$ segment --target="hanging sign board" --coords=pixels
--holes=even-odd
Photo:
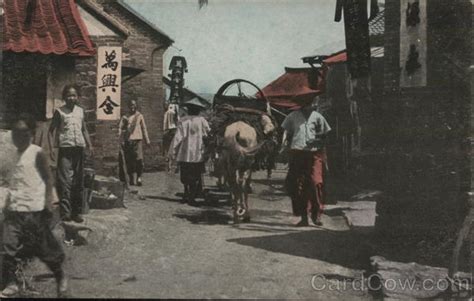
[[[97,68],[97,120],[120,120],[121,104],[121,78],[122,56],[122,47],[98,47]]]
[[[400,87],[422,87],[427,85],[427,69],[426,65],[427,53],[427,0],[401,0],[400,37],[400,66],[401,70],[400,79]]]
[[[370,74],[371,66],[369,31],[368,23],[367,0],[346,0],[344,3],[344,15],[345,31],[347,55],[347,60],[348,68],[352,78],[365,78]]]

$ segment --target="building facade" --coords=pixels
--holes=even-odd
[[[472,53],[472,41],[468,38],[472,33],[472,3],[468,0],[443,1],[439,0],[386,0],[385,5],[385,19],[383,96],[381,102],[386,138],[384,144],[386,150],[384,163],[385,187],[392,199],[378,204],[379,224],[384,229],[396,229],[400,226],[423,231],[429,228],[452,226],[456,227],[466,214],[467,194],[471,188],[470,153],[470,137],[471,91],[469,71]]]
[[[145,169],[157,168],[163,162],[157,154],[161,154],[162,132],[165,96],[165,91],[162,79],[163,73],[163,56],[165,51],[174,42],[171,38],[146,20],[124,2],[119,0],[79,0],[78,5],[93,42],[96,48],[107,46],[119,46],[122,50],[122,74],[121,101],[120,110],[123,115],[128,109],[128,103],[132,100],[136,100],[139,105],[139,109],[145,118],[149,132],[152,147],[144,149]],[[94,145],[97,151],[94,159],[94,167],[105,174],[112,175],[116,174],[119,148],[117,132],[118,132],[118,120],[97,120],[94,115],[98,109],[97,90],[97,57],[76,60],[76,81],[82,87],[84,104],[89,108],[95,108],[88,119],[88,123]]]
[[[5,17],[16,20],[27,20],[27,17],[14,17],[20,14],[35,16],[31,22],[36,22],[41,25],[45,18],[33,10],[52,9],[57,6],[56,12],[66,19],[65,24],[58,21],[55,28],[36,26],[46,31],[40,34],[29,31],[29,25],[19,21],[17,25],[25,27],[23,40],[25,45],[15,39],[15,34],[10,35],[2,55],[2,72],[10,75],[2,78],[3,91],[0,112],[0,123],[3,128],[7,128],[12,118],[22,112],[32,113],[40,123],[35,142],[48,150],[47,129],[55,109],[63,104],[61,95],[63,87],[67,84],[75,83],[81,90],[81,103],[86,113],[86,122],[95,150],[94,157],[87,163],[99,173],[107,175],[117,175],[119,146],[118,137],[118,124],[120,115],[125,113],[131,100],[138,101],[139,109],[144,115],[150,135],[151,147],[145,150],[145,162],[148,169],[158,168],[161,163],[161,157],[156,154],[161,154],[163,114],[165,92],[162,79],[163,73],[163,54],[173,42],[171,38],[146,20],[124,2],[120,0],[67,0],[68,6],[63,2],[42,2],[39,6],[22,8],[27,2],[5,6]],[[115,75],[107,75],[109,84],[115,84],[116,94],[120,100],[116,105],[114,118],[101,118],[100,97],[100,85],[104,79],[102,74],[98,74],[98,55],[111,48],[122,54],[115,58],[120,65]],[[44,50],[42,45],[49,45],[44,41],[36,41],[35,36],[45,36],[54,43]],[[84,40],[88,46],[77,49],[73,47]],[[75,44],[67,45],[68,38],[76,37]],[[61,42],[70,47],[68,51],[63,51]],[[79,29],[83,35],[77,38]],[[59,30],[63,35],[55,35]],[[76,29],[70,25],[77,25]],[[112,83],[111,78],[117,81]]]

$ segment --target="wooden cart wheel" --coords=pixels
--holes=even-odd
[[[225,94],[229,88],[235,85],[236,85],[239,91],[239,95],[241,92],[242,83],[245,83],[253,87],[258,91],[257,95],[259,95],[258,99],[260,100],[258,101],[264,101],[268,106],[268,101],[263,92],[258,86],[251,82],[247,80],[241,79],[235,79],[227,82],[223,84],[215,95],[213,103],[213,110],[218,103],[216,100],[226,96]],[[255,95],[255,100],[257,100],[257,98]],[[243,96],[242,99],[244,98]]]

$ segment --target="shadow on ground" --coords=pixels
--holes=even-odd
[[[231,215],[231,211],[209,210],[204,210],[206,211],[190,212],[174,214],[173,216],[179,218],[184,219],[193,224],[208,225],[231,225],[240,230],[246,231],[261,232],[271,233],[294,232],[300,231],[291,224],[257,220],[252,220],[249,222],[241,222],[237,224],[233,224],[233,220]]]
[[[145,195],[144,197],[148,198],[146,199],[161,200],[171,202],[178,203],[182,203],[182,198],[172,198],[163,196],[149,195]]]
[[[292,232],[300,232],[300,230],[289,224],[270,222],[255,221],[251,221],[247,223],[241,223],[234,226],[239,229],[239,230],[257,232],[273,233]]]
[[[285,184],[285,180],[283,179],[252,179],[252,182],[258,184],[271,187],[272,188],[275,190],[277,190],[283,192],[285,191],[284,184]]]
[[[178,213],[173,215],[175,217],[185,219],[193,224],[216,225],[225,225],[229,224],[232,219],[230,212],[220,210],[216,210],[212,209],[210,210],[204,210],[189,212]]]
[[[294,233],[287,233],[279,235],[249,237],[227,240],[230,242],[261,249],[271,252],[281,253],[293,256],[297,256],[324,261],[353,269],[368,269],[370,265],[369,259],[372,251],[369,245],[363,242],[366,240],[352,232],[348,231],[311,230]]]
[[[214,207],[219,208],[229,206],[231,206],[231,201],[227,199],[215,199],[205,200],[203,197],[196,199],[196,203],[197,202],[199,206],[206,207]],[[175,198],[163,196],[155,195],[145,195],[143,196],[147,199],[156,200],[161,200],[169,202],[185,204],[187,202],[184,202],[182,196],[184,195],[181,193],[176,193],[177,198],[176,196]]]

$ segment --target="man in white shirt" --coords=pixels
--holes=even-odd
[[[311,102],[300,109],[289,114],[284,121],[282,126],[285,131],[283,144],[289,145],[289,169],[286,181],[286,186],[292,200],[292,206],[294,215],[301,216],[301,220],[296,226],[300,227],[304,226],[308,226],[308,213],[310,213],[313,223],[318,226],[322,225],[321,216],[324,207],[323,194],[323,167],[326,163],[325,142],[326,135],[331,129],[325,118],[315,110]]]
[[[5,256],[1,271],[5,277],[7,285],[0,294],[0,298],[16,297],[19,292],[18,280],[15,273],[18,262],[24,259],[25,254],[35,256],[48,266],[56,280],[58,297],[65,297],[67,292],[67,279],[62,267],[65,259],[65,254],[60,243],[54,236],[50,228],[52,213],[55,209],[56,201],[54,190],[54,181],[49,166],[48,158],[40,147],[31,143],[35,127],[35,122],[29,115],[19,117],[12,127],[12,141],[16,148],[10,169],[5,171],[8,187],[5,207],[3,211],[5,218],[3,223],[2,244],[2,252]]]
[[[199,115],[200,111],[205,108],[196,97],[183,104],[188,108],[188,115],[184,117],[179,121],[176,133],[171,144],[169,152],[170,158],[178,162],[180,169],[180,177],[184,187],[184,196],[183,200],[188,202],[191,205],[197,205],[195,199],[202,188],[202,175],[205,170],[205,149],[204,140],[208,135],[210,128],[208,123],[205,118]]]

